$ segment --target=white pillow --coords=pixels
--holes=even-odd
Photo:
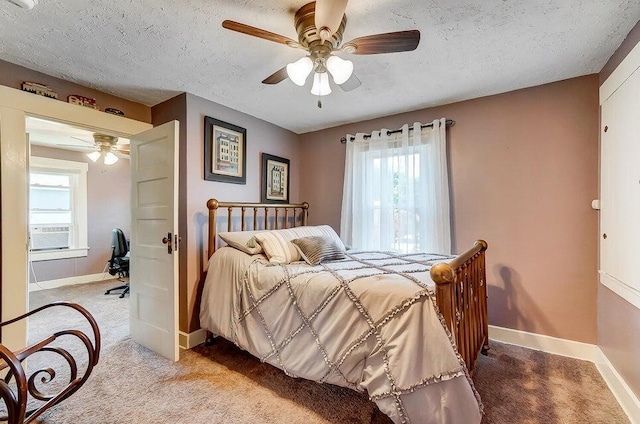
[[[300,253],[294,244],[284,238],[281,232],[282,230],[274,230],[272,231],[259,232],[253,237],[258,241],[267,257],[271,263],[286,264],[300,260]]]
[[[330,225],[320,225],[318,226],[303,226],[280,230],[273,230],[282,234],[284,239],[288,241],[299,238],[314,236],[323,236],[331,238],[336,244],[340,250],[344,252],[346,249],[344,244]]]
[[[257,241],[255,235],[261,231],[237,231],[235,232],[222,232],[218,233],[219,237],[230,246],[251,255],[262,253],[263,249]]]

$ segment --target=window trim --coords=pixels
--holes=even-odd
[[[84,162],[80,162],[34,156],[30,156],[29,161],[29,173],[34,172],[62,172],[74,175],[73,205],[75,226],[76,231],[73,232],[73,247],[69,249],[59,250],[52,250],[30,251],[30,255],[31,261],[38,261],[84,257],[88,255],[89,248],[88,243],[88,213],[87,184],[88,164]],[[27,188],[30,190],[30,183]],[[27,212],[30,213],[29,207]]]

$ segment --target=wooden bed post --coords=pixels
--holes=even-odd
[[[436,302],[445,320],[447,327],[453,335],[455,332],[455,313],[454,290],[453,283],[455,282],[456,276],[453,268],[447,263],[438,263],[431,268],[430,273],[432,279],[436,285]]]
[[[459,353],[465,362],[469,371],[472,372],[479,352],[486,353],[489,348],[488,339],[488,321],[485,254],[488,244],[483,240],[477,240],[472,248],[447,263],[438,263],[431,267],[430,274],[436,285],[436,303],[455,342]]]

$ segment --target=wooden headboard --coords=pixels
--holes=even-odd
[[[211,199],[206,203],[209,210],[209,223],[208,256],[210,258],[216,250],[216,239],[218,231],[217,227],[219,210],[226,210],[227,231],[263,230],[281,229],[307,225],[309,204],[305,202],[298,204],[274,204],[221,202],[215,199]],[[234,217],[240,220],[239,228],[234,227]],[[233,212],[239,212],[239,216],[236,214]],[[224,214],[221,218],[225,218]],[[249,227],[248,223],[252,223]]]

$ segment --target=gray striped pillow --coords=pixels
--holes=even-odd
[[[345,256],[342,249],[337,244],[333,238],[329,236],[311,236],[290,240],[296,246],[300,253],[300,256],[310,265],[315,266],[325,261],[345,259]]]

